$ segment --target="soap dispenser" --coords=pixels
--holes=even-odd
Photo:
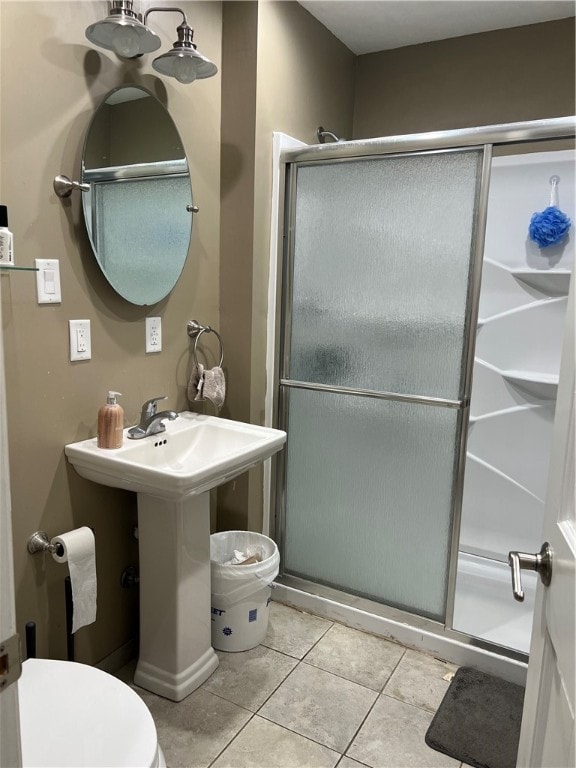
[[[99,409],[98,416],[98,429],[97,444],[99,448],[110,449],[121,448],[123,441],[124,412],[122,407],[118,404],[116,398],[122,394],[114,391],[109,391],[106,404]]]

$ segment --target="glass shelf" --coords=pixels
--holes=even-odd
[[[28,271],[37,272],[40,270],[35,267],[24,267],[12,265],[0,265],[0,271]]]

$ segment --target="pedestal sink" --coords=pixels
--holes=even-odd
[[[121,449],[98,449],[95,438],[65,446],[65,454],[80,476],[101,484],[135,491],[138,496],[140,567],[140,652],[134,682],[146,689],[175,701],[180,701],[205,681],[217,667],[218,659],[211,645],[210,535],[209,490],[229,480],[276,453],[287,439],[284,431],[183,411],[175,421],[166,422],[166,432],[137,440],[125,439]]]

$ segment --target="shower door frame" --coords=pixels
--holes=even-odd
[[[281,350],[273,367],[272,402],[273,422],[283,429],[287,426],[288,404],[287,392],[291,387],[307,385],[282,379],[280,375],[285,365],[284,339],[289,339],[287,331],[291,316],[284,306],[291,303],[291,278],[288,266],[293,260],[293,225],[296,175],[290,167],[389,155],[398,156],[411,156],[424,153],[484,148],[484,155],[477,209],[473,224],[474,248],[471,258],[468,292],[465,347],[462,366],[464,378],[463,397],[459,409],[460,442],[454,476],[453,514],[444,623],[382,603],[358,596],[299,577],[281,573],[276,582],[280,585],[343,604],[401,625],[407,624],[430,634],[480,648],[522,662],[527,662],[527,654],[470,636],[452,628],[453,620],[468,423],[467,415],[469,408],[483,257],[492,150],[495,146],[561,139],[573,139],[576,134],[576,117],[557,118],[429,133],[424,133],[304,147],[283,151],[280,160],[285,180],[284,200],[280,208],[279,232],[278,274],[282,276],[281,309],[274,312],[276,319],[275,337],[280,340]],[[283,554],[285,541],[286,501],[286,471],[287,451],[277,461],[270,497],[275,503],[272,532]],[[331,387],[314,384],[309,387],[321,391],[334,391]],[[358,390],[353,394],[382,397],[374,393]],[[439,401],[437,405],[456,406],[451,403]],[[394,399],[401,400],[402,396],[394,395]]]

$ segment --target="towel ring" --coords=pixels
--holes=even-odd
[[[188,333],[190,337],[195,337],[195,341],[193,351],[193,356],[195,364],[198,365],[197,348],[200,337],[205,333],[214,333],[219,342],[220,348],[220,359],[218,364],[221,368],[223,361],[223,343],[220,334],[214,329],[209,326],[203,326],[196,321],[193,320],[188,322],[187,327]]]

